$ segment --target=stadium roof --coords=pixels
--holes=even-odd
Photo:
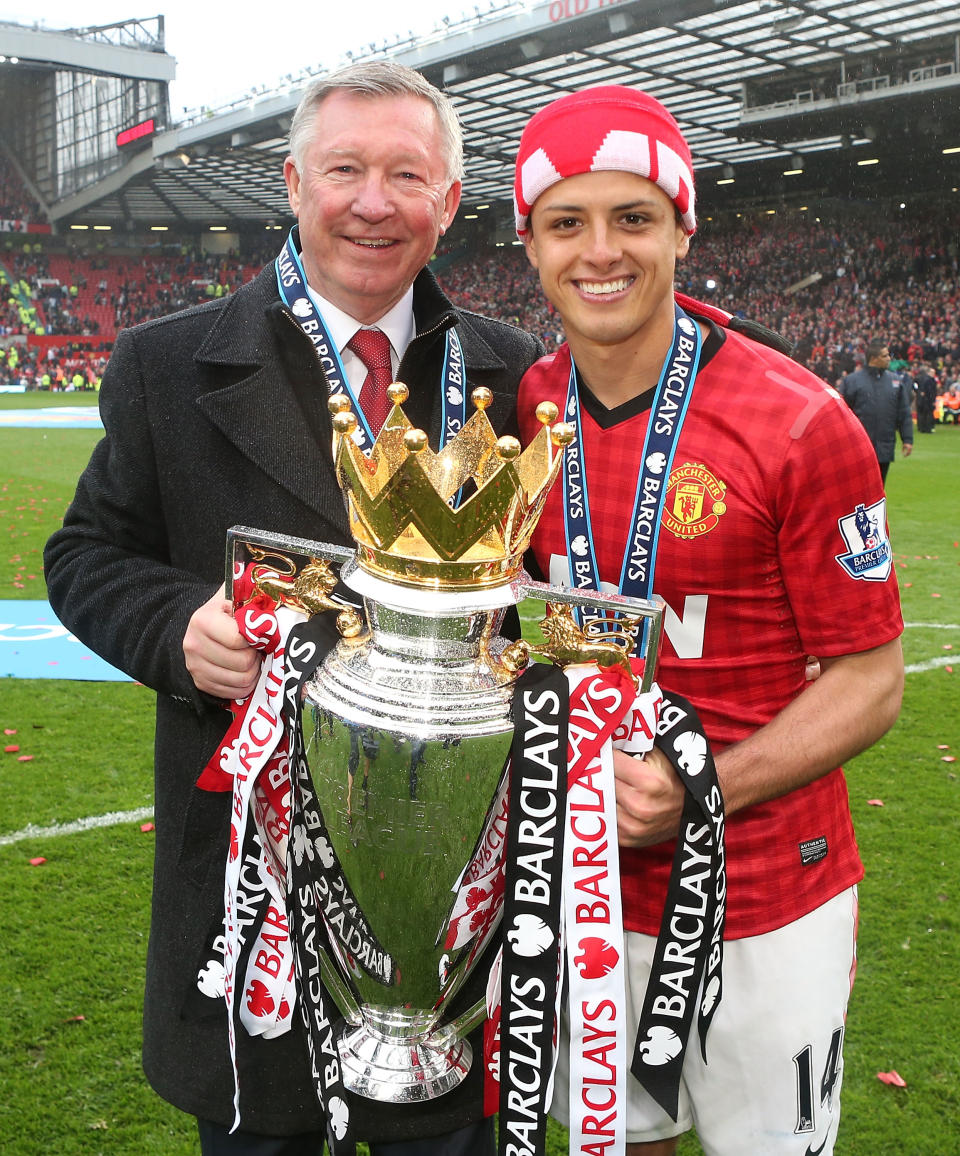
[[[461,217],[486,204],[503,227],[508,227],[513,160],[520,131],[532,112],[561,93],[600,83],[625,83],[641,87],[663,100],[680,122],[694,153],[701,212],[759,203],[799,204],[810,198],[877,196],[910,197],[960,187],[960,5],[954,0],[802,0],[798,2],[681,0],[669,5],[638,0],[548,0],[532,5],[509,0],[465,21],[443,23],[433,35],[392,46],[369,44],[348,55],[355,60],[389,57],[418,69],[453,96],[464,124],[468,167]],[[246,101],[202,115],[156,136],[118,173],[51,208],[63,227],[72,221],[234,227],[290,219],[281,172],[291,114],[310,76],[286,77],[276,91],[252,93]]]

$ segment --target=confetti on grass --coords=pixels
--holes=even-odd
[[[887,1072],[877,1072],[877,1078],[884,1083],[892,1086],[901,1087],[907,1087],[906,1081],[894,1070]]]

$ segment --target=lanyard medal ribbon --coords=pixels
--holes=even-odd
[[[624,555],[618,593],[645,599],[652,591],[661,512],[679,437],[693,389],[701,351],[701,334],[695,322],[676,304],[673,339],[658,380],[641,456],[633,514]],[[601,589],[588,497],[576,369],[571,363],[565,409],[566,419],[575,423],[575,438],[566,451],[563,474],[563,503],[567,555],[570,562],[570,584],[576,589]],[[603,617],[601,612],[586,610],[582,616],[584,623]]]
[[[331,339],[326,323],[311,297],[293,229],[288,236],[275,262],[278,290],[281,298],[312,343],[328,383],[330,394],[343,394],[350,401],[350,409],[358,423],[353,436],[359,447],[369,455],[375,440],[359,401],[350,384],[335,342]],[[440,449],[455,436],[466,422],[465,376],[463,350],[454,326],[445,332],[445,352],[442,379],[442,419]]]
[[[241,1092],[237,1062],[237,1028],[269,1038],[290,1030],[297,1005],[304,1023],[314,1088],[327,1122],[327,1140],[332,1156],[352,1156],[355,1146],[336,1044],[341,1018],[321,977],[321,958],[334,938],[358,966],[389,985],[393,966],[358,907],[328,840],[314,792],[300,730],[300,703],[304,685],[336,638],[329,615],[311,616],[254,590],[249,567],[234,572],[235,617],[243,637],[265,655],[257,688],[243,704],[235,704],[235,721],[197,784],[206,790],[232,790],[231,837],[225,876],[225,914],[222,934],[216,938],[223,957],[221,992],[227,1006],[228,1038],[234,1073],[236,1128],[241,1118]],[[203,973],[199,985],[211,983]]]
[[[705,1059],[705,1037],[721,995],[722,937],[725,907],[724,816],[713,758],[694,709],[684,700],[670,694],[656,705],[656,745],[665,754],[686,788],[686,798],[661,926],[635,1044],[631,1072],[672,1118],[676,1121],[683,1060],[698,991],[703,989],[698,1022],[700,1045]],[[697,323],[676,304],[673,336],[655,392],[640,460],[633,511],[617,592],[629,597],[648,598],[653,590],[661,516],[673,461],[694,386],[701,353],[701,336]],[[570,584],[577,589],[601,589],[590,514],[575,365],[571,366],[565,409],[566,418],[576,422],[576,435],[566,454],[563,478],[563,509]],[[588,1004],[576,1005],[571,994],[571,1133],[596,1142],[597,1092],[589,1084],[591,1066],[576,1059],[586,1053]],[[640,754],[654,744],[650,720],[641,720],[649,736],[640,734],[640,745],[623,738],[639,732],[632,723],[615,735],[614,746]],[[588,780],[591,787],[606,780],[612,794],[612,769],[601,760]],[[582,613],[584,627],[607,618],[605,612],[586,607]],[[567,960],[571,983],[585,955]],[[610,972],[616,968],[616,948],[606,953]],[[609,1094],[616,1099],[616,1084]]]

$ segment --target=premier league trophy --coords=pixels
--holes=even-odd
[[[551,604],[543,624],[544,652],[565,662],[625,663],[627,634],[614,640],[578,629],[569,608],[578,605],[629,618],[644,632],[644,689],[650,688],[659,649],[662,603],[535,584],[522,571],[522,560],[572,434],[549,402],[537,408],[542,429],[524,452],[514,437],[497,438],[485,413],[489,391],[473,391],[474,413],[454,439],[436,454],[403,414],[406,387],[393,385],[394,407],[368,458],[355,444],[355,419],[344,399],[331,398],[337,475],[345,496],[355,550],[238,528],[231,531],[231,564],[267,556],[293,559],[286,574],[299,574],[299,605],[316,605],[303,596],[307,575],[339,572],[340,582],[357,597],[355,609],[339,604],[338,639],[305,684],[299,730],[319,817],[309,832],[320,870],[318,957],[322,982],[347,1022],[338,1042],[343,1086],[360,1095],[398,1105],[431,1099],[460,1084],[473,1062],[467,1035],[486,1015],[483,998],[452,1019],[449,1008],[499,929],[503,893],[507,763],[512,739],[511,704],[514,683],[531,658],[527,643],[506,641],[499,633],[507,609],[531,597]]]

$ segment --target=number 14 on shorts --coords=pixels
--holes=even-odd
[[[816,1131],[816,1111],[813,1066],[813,1046],[809,1044],[793,1057],[797,1075],[797,1119],[795,1133],[808,1133]],[[833,1031],[826,1060],[820,1080],[819,1097],[820,1106],[827,1105],[828,1114],[832,1111],[834,1094],[841,1072],[844,1029],[842,1025]]]

